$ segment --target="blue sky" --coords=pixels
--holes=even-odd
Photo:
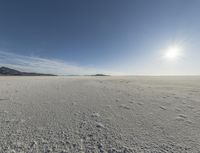
[[[200,74],[200,50],[199,52],[200,44],[200,0],[107,0],[58,0],[36,0],[32,1],[22,0],[2,0],[0,3],[0,65],[4,65],[27,71],[48,72],[60,74],[85,74],[98,73],[144,75],[161,75]],[[166,51],[171,46],[178,46],[181,48],[182,56],[173,61],[162,58]]]

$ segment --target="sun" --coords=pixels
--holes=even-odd
[[[178,46],[172,46],[168,48],[165,52],[165,53],[164,57],[169,60],[174,60],[178,58],[181,54],[181,48]]]

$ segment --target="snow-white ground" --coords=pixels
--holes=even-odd
[[[161,153],[200,153],[200,77],[0,77],[0,153],[5,153],[10,152],[15,153],[38,153],[42,152],[63,153]]]

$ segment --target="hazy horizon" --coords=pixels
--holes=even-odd
[[[100,73],[112,75],[200,75],[200,50],[199,42],[200,38],[200,22],[199,18],[200,12],[200,1],[196,0],[170,0],[166,1],[154,0],[138,0],[134,1],[130,0],[122,1],[107,0],[97,1],[88,0],[82,1],[66,1],[62,0],[58,1],[48,0],[38,1],[40,0],[30,1],[21,0],[15,1],[4,1],[0,1],[0,66],[5,66],[23,71],[30,72],[48,73],[62,75],[83,75]]]

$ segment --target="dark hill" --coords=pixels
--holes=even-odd
[[[0,67],[0,75],[7,76],[54,76],[56,75],[48,74],[35,73],[29,72],[31,73],[27,72],[23,72],[16,70],[6,67]]]

